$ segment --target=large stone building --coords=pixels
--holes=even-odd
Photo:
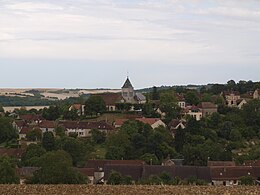
[[[127,78],[124,84],[121,89],[121,93],[110,93],[96,94],[96,96],[98,96],[102,97],[106,105],[108,111],[116,111],[117,109],[117,104],[127,103],[134,104],[142,104],[146,103],[146,98],[142,93],[136,92],[135,91],[133,86],[128,77]]]

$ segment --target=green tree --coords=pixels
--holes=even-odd
[[[99,144],[103,144],[106,140],[106,133],[98,130],[97,129],[93,129],[92,131],[91,129],[91,138],[94,143]]]
[[[66,129],[62,126],[59,126],[55,128],[55,132],[56,136],[63,137],[65,137],[66,134],[65,133]]]
[[[73,168],[72,165],[72,160],[69,154],[64,151],[52,151],[54,152],[49,152],[42,156],[39,161],[39,165],[40,169],[34,173],[34,176],[26,183],[37,184],[83,184],[87,183],[87,179]]]
[[[250,176],[243,176],[245,177],[241,177],[240,180],[240,184],[243,185],[251,186],[254,185],[254,179]]]
[[[109,177],[107,183],[107,184],[112,185],[118,185],[122,184],[123,179],[122,175],[118,172],[114,171],[111,171],[110,175],[109,173]]]
[[[40,157],[46,153],[46,150],[39,145],[35,144],[30,144],[26,149],[25,153],[22,156],[21,161],[23,166],[36,167],[38,166],[39,161]]]
[[[55,120],[59,119],[62,114],[60,107],[56,106],[50,106],[49,108],[45,108],[44,107],[42,116],[47,120]]]
[[[185,98],[186,102],[190,104],[191,105],[198,105],[200,101],[200,100],[197,93],[194,91],[190,91],[186,93]]]
[[[161,164],[160,163],[156,155],[154,154],[146,153],[140,157],[140,161],[141,160],[145,161],[146,164],[157,165]]]
[[[100,113],[102,113],[106,111],[106,105],[102,97],[98,96],[91,96],[85,103],[85,111],[87,115],[96,115]]]
[[[47,151],[51,151],[55,149],[55,140],[54,136],[52,132],[45,132],[43,135],[42,144],[43,148]]]
[[[19,178],[16,173],[16,166],[12,159],[8,157],[4,156],[2,157],[0,157],[0,184],[18,184],[19,182]]]
[[[27,140],[30,141],[41,141],[42,137],[42,131],[38,128],[33,128],[35,129],[31,129],[26,135]]]
[[[1,143],[12,140],[12,139],[16,139],[18,135],[16,131],[12,125],[12,123],[11,119],[10,119],[6,117],[0,117],[0,143]]]
[[[70,154],[71,158],[72,156],[72,161],[74,166],[78,166],[85,162],[87,155],[87,154],[92,152],[92,148],[86,146],[83,141],[70,137],[64,137],[58,141],[57,146],[58,148],[63,150]]]
[[[120,132],[115,134],[111,134],[107,137],[106,144],[106,148],[107,150],[106,155],[106,159],[114,160],[129,159],[128,155],[127,155],[131,147],[131,143],[127,134],[123,132]]]
[[[0,103],[0,113],[3,112],[4,114],[4,109],[2,105]]]
[[[158,91],[156,86],[153,87],[152,96],[152,100],[159,100],[160,99],[160,95]]]

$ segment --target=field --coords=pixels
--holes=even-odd
[[[0,185],[0,195],[31,195],[38,194],[42,195],[46,194],[51,195],[55,194],[64,195],[90,195],[104,195],[108,194],[125,195],[135,195],[139,194],[148,195],[158,195],[167,194],[186,195],[190,194],[195,195],[205,195],[209,194],[216,195],[220,194],[223,195],[239,195],[237,194],[246,195],[260,195],[260,187],[245,187],[241,186],[233,187],[226,187],[190,186],[98,186],[76,185],[57,185],[53,186],[37,185]]]

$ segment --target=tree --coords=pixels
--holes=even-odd
[[[42,144],[43,148],[47,151],[51,151],[55,149],[55,140],[54,136],[52,132],[45,132],[43,135]]]
[[[86,146],[83,141],[79,140],[75,138],[69,137],[64,137],[58,141],[57,146],[58,148],[67,152],[72,157],[72,161],[74,166],[78,166],[83,163],[84,163],[88,153],[92,152],[92,148]]]
[[[44,155],[46,152],[46,150],[39,145],[35,144],[30,144],[26,149],[25,153],[23,154],[21,159],[22,163],[23,166],[36,167],[38,166],[39,161],[40,157]]]
[[[161,111],[166,113],[165,121],[168,123],[169,122],[174,118],[179,118],[180,113],[181,109],[178,105],[177,103],[177,99],[176,99],[174,91],[166,91],[160,94],[160,107]]]
[[[85,103],[85,111],[87,115],[96,115],[100,113],[102,113],[106,111],[106,105],[102,97],[98,96],[91,96]]]
[[[107,137],[106,144],[107,153],[106,154],[106,159],[114,160],[129,159],[129,156],[127,155],[131,147],[131,143],[127,134],[123,132],[120,132],[116,134],[111,134]]]
[[[2,105],[0,103],[0,114],[1,112],[4,113],[4,109]]]
[[[97,129],[93,129],[92,131],[91,129],[91,137],[93,142],[97,144],[101,144],[105,142],[106,140],[106,133],[98,130]]]
[[[159,100],[160,98],[160,94],[159,94],[156,86],[153,87],[152,96],[152,100]]]
[[[61,114],[61,109],[57,106],[50,106],[49,108],[45,108],[44,107],[42,116],[47,120],[55,120],[59,119],[62,113]]]
[[[17,137],[18,136],[16,131],[12,125],[12,123],[11,119],[10,119],[6,117],[0,117],[0,143],[2,143],[6,141],[9,141],[13,139],[16,139]]]
[[[66,130],[67,129],[62,126],[59,126],[55,128],[55,132],[56,136],[63,137],[66,135],[65,132]]]
[[[122,175],[118,172],[114,171],[112,171],[109,175],[109,177],[107,183],[107,184],[112,185],[120,185],[122,183],[123,179]]]
[[[0,157],[0,184],[18,184],[19,182],[19,178],[16,173],[16,166],[12,159],[6,156],[2,156],[4,157]]]
[[[87,183],[87,179],[81,174],[72,167],[72,160],[69,154],[64,151],[52,151],[54,152],[49,152],[44,155],[40,158],[39,165],[40,169],[34,173],[33,177],[26,183],[37,184],[83,184]]]
[[[250,176],[243,176],[245,177],[241,177],[240,180],[241,184],[240,182],[241,185],[245,185],[249,186],[254,185],[254,179]]]
[[[186,102],[190,104],[191,105],[198,105],[200,101],[198,95],[195,91],[190,91],[186,93],[185,98]]]
[[[31,129],[26,135],[27,140],[30,141],[41,141],[42,137],[42,131],[38,128],[33,128],[35,129]]]
[[[144,161],[145,161],[146,164],[155,165],[159,165],[160,164],[158,159],[156,155],[154,154],[146,153],[139,158]]]

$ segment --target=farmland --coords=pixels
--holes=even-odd
[[[120,195],[127,194],[132,195],[143,194],[147,195],[170,194],[182,195],[191,194],[196,195],[207,194],[238,195],[236,194],[251,195],[260,195],[260,187],[249,187],[243,186],[231,187],[227,187],[197,186],[98,186],[76,185],[23,185],[0,185],[0,194],[7,195],[18,195],[31,194],[29,195],[38,194],[46,194],[50,195],[54,194],[69,195],[75,194],[79,195],[90,194],[96,195],[111,194],[115,194]]]

